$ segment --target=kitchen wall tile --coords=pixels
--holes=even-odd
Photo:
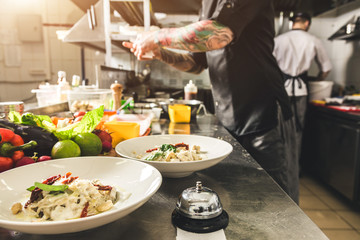
[[[46,74],[47,72],[47,68],[46,63],[44,59],[40,59],[42,60],[23,60],[22,65],[20,69],[20,81],[27,81],[29,82],[36,81],[40,82],[45,80],[47,78]]]
[[[360,240],[360,235],[357,231],[351,230],[338,230],[324,229],[323,231],[327,237],[331,240]]]
[[[360,212],[358,211],[337,211],[336,213],[340,215],[341,217],[345,219],[345,221],[353,227],[357,229],[358,230],[360,230]]]
[[[334,59],[332,62],[332,63],[334,67],[330,74],[331,74],[332,77],[329,76],[329,80],[330,79],[343,86],[345,85],[346,80],[346,76],[344,68],[346,67],[346,63],[344,60],[340,59]]]
[[[6,67],[5,70],[5,75],[6,81],[14,82],[18,82],[20,79],[20,74],[19,69],[21,68],[13,67]]]
[[[16,17],[12,14],[7,14],[9,13],[2,15],[0,27],[4,29],[16,29],[17,27]]]
[[[32,60],[23,60],[22,63],[22,65],[20,69],[19,68],[20,72],[20,77],[19,81],[27,81],[32,80],[32,78],[29,73],[29,70],[33,68],[33,65]]]
[[[59,12],[60,2],[64,0],[52,0],[50,1],[45,1],[46,6],[46,10],[48,17],[53,16],[59,16],[60,14]]]
[[[51,24],[55,24],[60,23],[60,16],[58,14],[54,15],[52,14],[48,14],[46,18],[46,22]],[[50,28],[55,28],[53,27],[47,27]]]
[[[4,0],[0,0],[1,7],[0,9],[0,13],[3,14],[8,13],[8,9],[10,9],[11,8],[13,4],[12,1]]]
[[[63,71],[65,71],[67,76],[67,80],[70,84],[73,75],[81,75],[81,63],[79,61],[75,60],[66,60],[65,62],[64,60],[63,67],[64,67]]]
[[[33,59],[33,49],[31,45],[29,44],[22,44],[21,47],[21,56],[23,60],[29,60]]]
[[[66,61],[69,60],[75,60],[80,61],[81,57],[81,51],[79,46],[73,44],[67,43],[65,43],[61,42],[61,49],[62,49],[61,53],[62,59]]]
[[[50,58],[52,61],[55,60],[60,60],[62,57],[62,47],[61,42],[57,39],[50,39],[49,44],[50,42]]]
[[[323,211],[315,210],[306,210],[304,211],[309,217],[317,226],[323,230],[326,229],[352,229],[351,226],[346,223],[342,218],[332,211],[328,211],[322,210]]]
[[[42,1],[38,0],[33,0],[29,1],[12,1],[13,3],[12,8],[16,10],[18,14],[35,14],[39,13],[41,9],[41,5]]]
[[[33,59],[36,60],[43,60],[44,62],[45,56],[45,51],[43,42],[41,43],[37,43],[31,44],[32,46],[32,51]]]
[[[3,64],[4,63],[0,61],[0,81],[5,81],[6,79],[5,72],[5,68]]]
[[[58,40],[56,32],[58,30],[66,29],[65,28],[55,27],[49,27],[51,26],[44,28],[46,31],[46,35],[48,38],[49,39],[56,39],[61,42],[61,40]],[[54,22],[50,22],[48,23],[52,23]]]
[[[62,60],[52,60],[51,63],[51,79],[50,81],[54,84],[58,83],[57,82],[57,77],[58,71],[62,71],[64,68],[63,62],[64,63]]]

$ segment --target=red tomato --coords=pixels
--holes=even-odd
[[[81,121],[83,117],[84,116],[80,116],[78,117],[77,117],[74,119],[74,123],[77,122]]]
[[[0,128],[0,132],[1,138],[0,144],[2,142],[10,142],[10,140],[14,137],[15,133],[12,131],[8,129],[4,128]]]
[[[0,172],[1,172],[11,169],[13,166],[13,160],[11,158],[7,157],[0,157]]]
[[[75,118],[77,118],[81,116],[83,116],[87,113],[84,111],[78,111],[80,112],[75,112],[74,115]]]

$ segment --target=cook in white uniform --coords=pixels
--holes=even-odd
[[[307,84],[307,72],[314,58],[320,70],[318,75],[317,80],[322,80],[326,78],[332,67],[331,63],[322,44],[321,40],[312,35],[307,32],[311,23],[311,18],[309,14],[305,13],[297,13],[290,19],[293,23],[292,30],[280,35],[275,38],[275,44],[273,53],[284,75],[285,83],[285,87],[292,103],[293,112],[295,116],[297,127],[297,139],[300,153],[301,146],[302,130],[304,123],[307,104],[307,97],[308,93]]]

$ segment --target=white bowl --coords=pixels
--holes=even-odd
[[[1,227],[26,233],[39,234],[57,234],[81,231],[97,227],[114,221],[125,216],[141,206],[158,190],[162,182],[162,177],[158,170],[147,164],[122,158],[110,157],[83,157],[54,160],[23,166],[6,171],[0,174],[0,225]],[[115,203],[114,207],[108,211],[92,216],[72,220],[43,222],[27,222],[17,218],[12,214],[10,209],[13,204],[22,200],[27,193],[27,188],[36,182],[58,174],[64,175],[68,172],[72,172],[72,176],[78,176],[83,179],[98,179],[104,184],[117,186],[131,194],[129,198],[122,202]]]
[[[148,163],[158,169],[164,177],[178,178],[188,176],[194,172],[208,168],[218,163],[228,156],[232,152],[233,148],[231,144],[219,139],[210,137],[195,135],[153,135],[149,136],[133,138],[119,143],[115,148],[116,152],[120,155],[124,157]],[[137,155],[144,155],[146,151],[162,144],[171,144],[182,143],[182,142],[191,146],[196,145],[200,146],[200,150],[206,155],[206,159],[197,161],[185,162],[166,162],[148,161],[136,158]]]

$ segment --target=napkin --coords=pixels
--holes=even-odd
[[[214,232],[208,233],[196,233],[185,231],[179,228],[177,228],[177,233],[176,240],[226,240],[226,238],[225,233],[223,229]]]

